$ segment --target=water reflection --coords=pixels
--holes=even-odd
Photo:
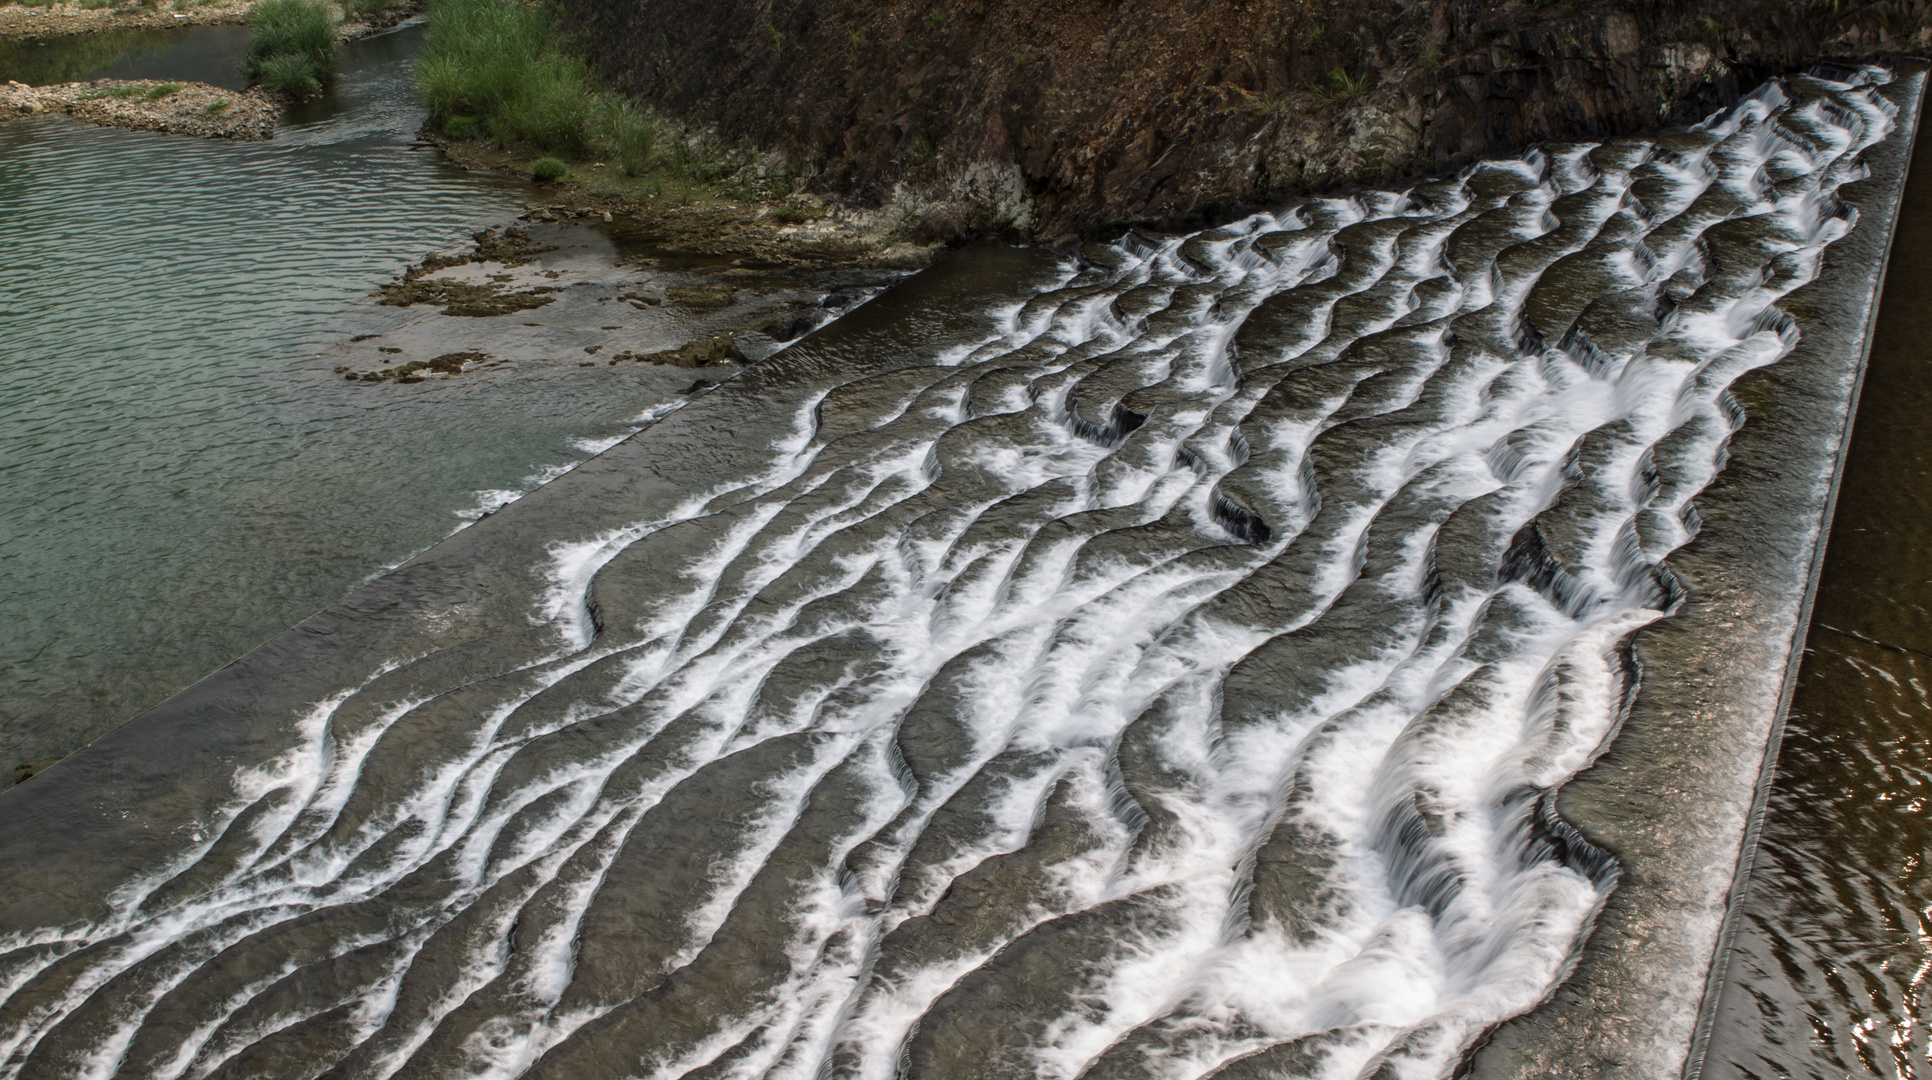
[[[98,78],[197,81],[238,90],[246,86],[238,70],[249,30],[243,26],[205,26],[180,29],[142,29],[0,42],[0,79],[12,79],[33,85],[93,80]]]
[[[1932,469],[1932,392],[1923,345],[1932,330],[1932,139],[1917,146],[1809,636],[1765,825],[1703,1077],[1926,1077],[1931,1002],[1925,985],[1932,963],[1932,703]]]
[[[636,394],[542,381],[410,398],[357,395],[304,374],[300,359],[343,332],[340,311],[401,265],[513,214],[528,194],[521,185],[467,173],[412,145],[423,116],[410,89],[408,59],[421,39],[419,27],[345,47],[337,88],[266,144],[238,144],[99,128],[52,116],[0,124],[0,273],[9,283],[0,301],[0,469],[0,709],[0,784],[17,766],[60,756],[330,602],[373,572],[447,533],[479,489],[515,488],[543,466],[582,457],[570,441],[636,413]],[[195,76],[213,81],[233,69],[217,47],[235,28],[210,28],[176,35],[213,67]],[[180,57],[146,56],[126,74],[156,74]]]

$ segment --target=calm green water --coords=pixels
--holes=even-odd
[[[0,42],[0,77],[37,85],[102,78],[138,78],[192,80],[240,90],[247,84],[238,71],[241,55],[250,30],[243,26],[208,26],[188,30],[138,29],[71,37]]]
[[[18,763],[60,757],[338,598],[369,575],[446,535],[483,490],[521,488],[538,471],[586,456],[572,440],[604,434],[638,410],[638,394],[608,380],[541,377],[453,382],[429,394],[344,386],[312,354],[373,318],[366,294],[402,266],[521,210],[528,188],[459,171],[410,142],[422,119],[408,82],[419,31],[408,30],[347,47],[335,96],[293,118],[272,143],[237,144],[97,128],[54,117],[0,123],[0,456],[0,766],[0,783],[10,782]],[[175,52],[145,35],[141,48],[81,61],[37,52],[42,67],[80,78],[110,66],[123,76],[227,77],[242,38],[230,27],[177,33]]]

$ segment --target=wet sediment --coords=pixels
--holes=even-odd
[[[1664,1035],[1702,975],[1769,726],[1825,493],[1804,455],[1830,462],[1869,295],[1843,277],[1885,249],[1896,113],[1915,123],[1918,72],[1778,83],[1703,128],[1658,139],[1557,146],[1402,191],[1320,200],[1185,237],[1132,234],[1068,254],[985,245],[959,252],[454,537],[0,799],[0,1072],[33,1078],[96,1070],[158,1076],[783,1074],[853,1076],[1442,1075],[1484,1029],[1549,994],[1597,914],[1577,976],[1594,988],[1607,962],[1662,964],[1658,986],[1621,988],[1626,1028],[1529,1044],[1563,1062],[1609,1038]],[[1599,809],[1634,740],[1688,737],[1657,695],[1710,693],[1718,679],[1656,676],[1717,602],[1739,610],[1755,648],[1723,657],[1737,709],[1696,731],[1700,792],[1645,774],[1648,817],[1621,834]],[[1489,1042],[1501,1055],[1566,1007],[1562,998]],[[1689,937],[1603,932],[1628,912]],[[1659,881],[1718,851],[1723,873]],[[1633,843],[1674,813],[1664,851]]]
[[[527,363],[568,361],[587,368],[642,363],[699,369],[712,384],[843,315],[906,272],[870,263],[745,268],[741,259],[692,260],[689,254],[638,241],[623,223],[532,210],[511,224],[478,230],[468,247],[427,256],[374,292],[377,309],[403,309],[378,332],[355,334],[320,357],[348,381],[404,385]]]

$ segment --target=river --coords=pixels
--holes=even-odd
[[[453,170],[412,143],[411,29],[349,47],[339,87],[264,145],[217,144],[36,119],[0,125],[0,229],[10,230],[0,413],[2,749],[29,765],[66,754],[234,657],[242,660],[15,792],[0,852],[0,1076],[1064,1077],[1443,1076],[1483,1031],[1571,984],[1604,1002],[1605,953],[1673,952],[1613,990],[1675,1008],[1594,1016],[1640,1074],[1681,1066],[1752,780],[1754,719],[1708,729],[1732,787],[1604,811],[1598,755],[1629,716],[1625,758],[1682,734],[1636,686],[1689,696],[1744,669],[1774,698],[1785,659],[1764,628],[1794,628],[1824,489],[1766,478],[1747,425],[1789,432],[1753,373],[1817,361],[1804,342],[1832,340],[1809,285],[1856,219],[1837,197],[1890,127],[1889,106],[1865,88],[1794,83],[1693,134],[1541,151],[1400,191],[1324,199],[1194,234],[1059,250],[973,246],[745,376],[666,412],[668,375],[575,363],[419,388],[342,382],[328,364],[359,332],[395,329],[366,293],[413,258],[516,214],[529,189]],[[1922,604],[1911,572],[1877,595],[1865,583],[1921,558],[1895,525],[1925,499],[1882,478],[1915,414],[1908,344],[1887,316],[1866,405],[1706,1075],[1907,1075],[1923,1060],[1920,814]],[[169,77],[224,61],[241,39],[220,28],[65,62],[36,71]],[[1714,544],[1765,556],[1752,598],[1699,607],[1697,569]],[[1708,511],[1741,489],[1790,512],[1777,531],[1742,542]],[[643,432],[444,544],[453,527],[643,426]],[[1566,784],[1584,789],[1578,832],[1555,817]],[[1543,1039],[1568,1072],[1582,1043]],[[1903,826],[1862,843],[1875,812]],[[1673,626],[1717,654],[1686,658]],[[1893,293],[1924,280],[1895,263]]]

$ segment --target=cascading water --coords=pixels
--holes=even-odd
[[[912,364],[829,383],[755,466],[651,519],[553,548],[542,633],[400,658],[306,712],[300,748],[237,778],[235,799],[194,844],[120,888],[106,920],[17,931],[0,943],[0,1075],[11,1077],[408,1077],[1445,1076],[1483,1028],[1535,1005],[1557,981],[1619,869],[1556,815],[1551,798],[1612,736],[1633,677],[1623,642],[1682,595],[1663,559],[1699,530],[1693,499],[1723,466],[1726,440],[1746,420],[1728,385],[1789,351],[1799,330],[1773,303],[1809,279],[1854,215],[1834,193],[1893,122],[1868,73],[1776,83],[1689,133],[1533,152],[1399,192],[1321,200],[1180,238],[1126,237],[1061,260],[1026,297],[943,335]]]

